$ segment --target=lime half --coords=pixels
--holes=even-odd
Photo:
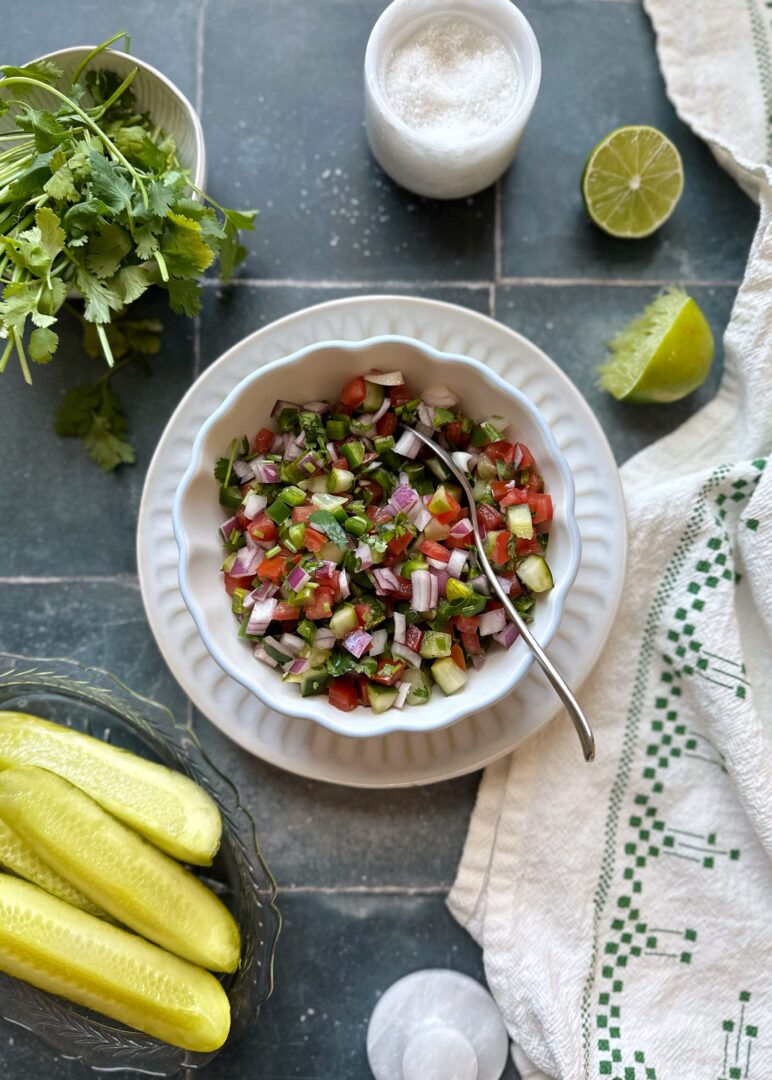
[[[612,236],[624,238],[640,238],[650,235],[669,218],[680,198],[683,188],[683,167],[679,151],[664,134],[650,126],[626,126],[613,131],[594,148],[586,162],[582,178],[582,192],[589,215],[598,226]]]
[[[659,296],[610,342],[608,362],[599,369],[601,385],[617,399],[637,403],[667,403],[681,399],[701,385],[708,376],[714,354],[714,339],[709,325],[698,304],[682,290],[673,288]]]

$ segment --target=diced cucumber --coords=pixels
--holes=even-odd
[[[308,486],[307,490],[319,494],[327,494],[327,477],[323,473],[310,478],[308,481]]]
[[[321,548],[318,554],[320,559],[338,564],[342,561],[344,554],[340,547],[331,541],[327,541]]]
[[[433,457],[428,460],[427,465],[429,469],[440,481],[444,481],[449,478],[450,474],[445,465],[436,457]]]
[[[373,413],[377,411],[383,403],[385,395],[384,387],[378,384],[365,381],[366,395],[364,400],[359,408],[362,413]]]
[[[449,656],[434,661],[431,668],[432,676],[441,689],[447,696],[456,692],[464,686],[467,680],[467,673],[457,666],[455,662]]]
[[[321,694],[326,690],[330,677],[325,668],[321,667],[319,668],[309,668],[301,675],[300,682],[301,696],[311,696]]]
[[[291,507],[278,497],[266,510],[267,515],[277,524],[280,524],[289,518],[291,514]]]
[[[492,442],[500,441],[503,435],[497,426],[493,424],[491,420],[487,420],[473,428],[471,439],[472,446],[479,447],[485,446]]]
[[[356,514],[346,518],[343,524],[344,528],[353,535],[359,537],[363,536],[369,529],[371,523],[364,515]]]
[[[281,490],[277,497],[292,507],[302,505],[305,501],[306,496],[304,490],[295,485],[289,485]]]
[[[334,441],[339,441],[343,439],[348,435],[350,423],[348,417],[341,417],[332,419],[327,421],[325,426],[328,439]]]
[[[498,471],[495,464],[484,454],[480,454],[477,460],[477,464],[475,472],[477,479],[487,481],[497,479],[498,475]]]
[[[374,439],[374,446],[375,450],[379,455],[393,449],[395,445],[395,441],[393,436],[389,435],[390,436],[379,436]]]
[[[310,667],[315,669],[323,667],[331,654],[331,649],[321,649],[317,648],[312,645],[306,645],[301,651],[299,655],[309,660]]]
[[[472,596],[473,590],[469,585],[453,578],[449,578],[446,587],[446,596],[449,601],[460,599],[466,599]]]
[[[339,493],[349,491],[355,483],[355,476],[352,471],[332,467],[327,483],[328,490],[332,493]]]
[[[340,640],[357,629],[359,624],[357,614],[353,605],[348,604],[344,604],[334,612],[330,619],[329,628],[335,635]]]
[[[394,705],[398,695],[398,690],[392,687],[382,685],[376,683],[368,682],[368,694],[371,708],[374,713],[379,714],[385,712]]]
[[[424,537],[429,540],[441,541],[448,537],[451,527],[433,518],[424,529]]]
[[[319,509],[329,511],[337,521],[344,521],[346,514],[344,507],[346,503],[346,499],[339,495],[326,492],[313,494],[311,500],[312,504]]]
[[[402,567],[401,576],[405,578],[410,578],[413,572],[417,570],[425,570],[429,567],[427,561],[421,556],[412,556],[404,562]]]
[[[265,652],[280,665],[288,662],[293,659],[293,655],[290,650],[281,645],[275,638],[269,637],[264,637],[262,644]]]
[[[352,469],[359,467],[363,462],[365,454],[365,447],[363,442],[359,441],[352,441],[342,444],[340,450],[342,455],[348,463],[349,467]]]
[[[411,484],[413,484],[424,476],[425,468],[423,464],[419,462],[411,462],[403,463],[402,470],[408,477]]]
[[[507,525],[510,532],[517,537],[530,540],[533,536],[533,522],[530,508],[528,504],[511,505],[507,509]]]
[[[409,668],[402,674],[402,681],[408,683],[411,688],[406,699],[407,704],[413,706],[424,705],[429,701],[432,691],[432,684],[428,674],[423,668]]]
[[[294,523],[289,527],[287,535],[288,540],[296,550],[304,546],[306,527],[305,523],[304,522]]]
[[[541,555],[531,555],[520,561],[516,571],[518,577],[532,592],[545,592],[553,587],[553,577],[546,561]]]
[[[426,659],[435,659],[450,656],[452,642],[450,634],[437,631],[427,631],[424,635],[420,648],[420,655]]]

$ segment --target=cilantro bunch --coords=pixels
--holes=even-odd
[[[133,450],[126,441],[127,421],[111,383],[112,374],[131,359],[159,351],[158,324],[124,317],[126,309],[153,284],[166,290],[171,310],[193,317],[201,308],[200,276],[219,258],[221,276],[226,279],[246,253],[239,242],[239,229],[252,229],[255,213],[224,209],[195,187],[178,161],[174,140],[138,110],[131,86],[138,72],[136,68],[124,78],[91,65],[105,48],[128,36],[120,33],[90,52],[68,81],[56,65],[44,60],[22,67],[0,66],[0,116],[11,114],[16,128],[0,135],[0,374],[15,355],[25,380],[31,384],[30,363],[47,364],[58,350],[57,320],[71,293],[83,299],[84,344],[88,353],[102,356],[110,369],[94,384],[68,392],[57,420],[59,434],[80,436],[92,458],[106,470],[133,460]],[[51,99],[51,110],[36,108],[27,100],[30,91],[42,88]]]

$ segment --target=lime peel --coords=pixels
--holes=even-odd
[[[629,324],[610,341],[608,361],[599,368],[601,386],[619,400],[637,403],[667,403],[679,400],[698,388],[708,376],[714,355],[714,340],[709,324],[696,302],[683,289],[671,288],[657,297]]]

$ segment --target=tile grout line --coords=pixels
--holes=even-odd
[[[196,23],[196,79],[195,102],[196,111],[200,120],[202,116],[203,96],[204,52],[204,31],[207,0],[198,0]]]
[[[502,182],[500,177],[496,182],[494,192],[494,234],[493,238],[494,246],[494,284],[500,283],[502,276]]]
[[[101,575],[37,576],[33,577],[20,576],[0,577],[0,586],[22,586],[64,584],[116,584],[135,588],[139,588],[138,575],[125,574]]]
[[[631,288],[636,287],[659,288],[672,286],[738,288],[741,283],[741,279],[631,279],[527,277],[503,276],[497,280],[485,279],[474,281],[459,279],[372,280],[368,281],[321,279],[317,280],[285,279],[236,278],[224,285],[219,279],[207,278],[200,282],[206,288],[273,288],[335,290],[347,289],[455,289],[475,291],[488,290],[503,286],[536,287],[613,287]]]

